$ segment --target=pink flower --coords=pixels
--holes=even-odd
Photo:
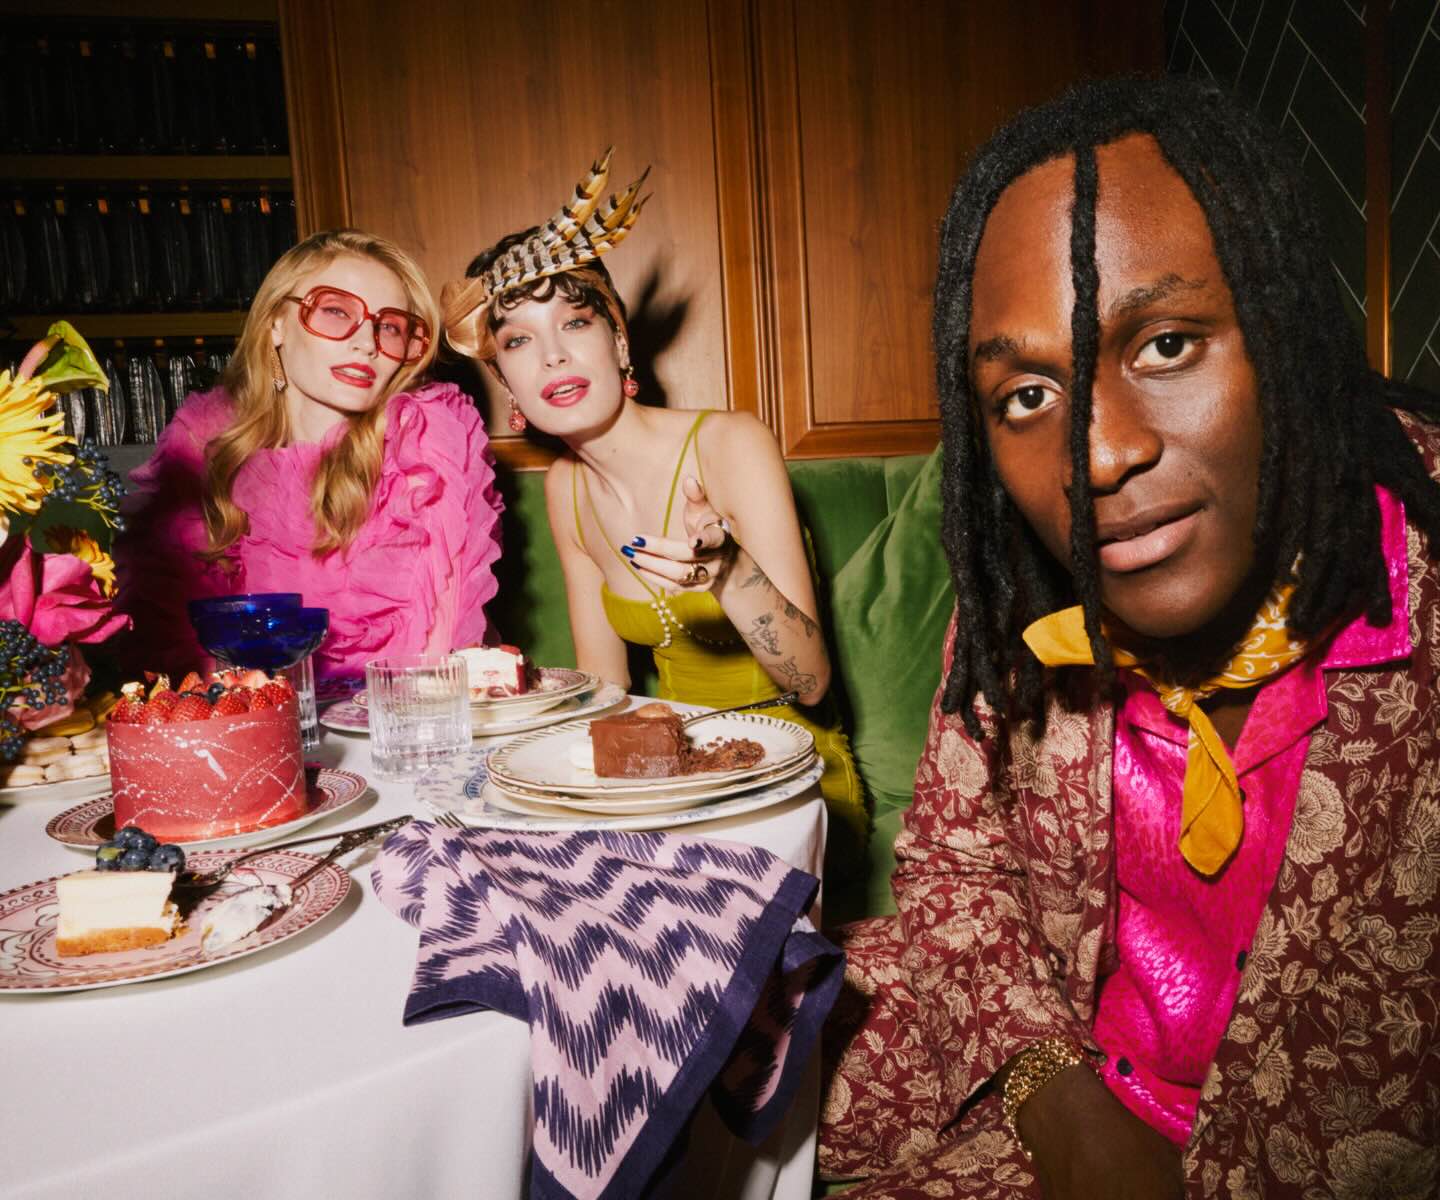
[[[20,620],[43,645],[57,646],[65,642],[100,643],[130,625],[130,617],[113,612],[110,600],[103,595],[90,564],[71,554],[44,554],[36,552],[27,539],[0,547],[0,620]]]

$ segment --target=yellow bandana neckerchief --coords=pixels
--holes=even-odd
[[[1176,686],[1151,677],[1134,656],[1112,643],[1111,652],[1115,665],[1133,670],[1148,681],[1167,710],[1188,722],[1189,733],[1179,848],[1187,863],[1206,876],[1215,874],[1240,844],[1244,824],[1239,785],[1228,751],[1199,701],[1222,688],[1247,689],[1289,667],[1306,653],[1306,645],[1290,640],[1285,624],[1292,588],[1288,586],[1277,589],[1262,605],[1251,628],[1229,663],[1214,677],[1195,688]],[[1024,642],[1046,666],[1094,665],[1093,651],[1084,627],[1083,609],[1078,606],[1055,612],[1032,623],[1023,633]]]

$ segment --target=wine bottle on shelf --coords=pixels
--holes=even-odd
[[[48,74],[51,64],[48,39],[40,35],[18,31],[5,39],[6,52],[4,56],[5,114],[0,125],[10,150],[21,153],[44,153],[57,148]]]
[[[153,442],[164,424],[166,402],[163,386],[152,355],[138,346],[128,357],[126,380],[129,405],[131,441],[142,444]]]
[[[68,262],[69,289],[65,307],[83,311],[103,308],[109,301],[111,293],[111,275],[110,254],[106,231],[95,198],[81,193],[67,195],[63,201],[63,221]]]
[[[193,258],[190,245],[189,222],[189,201],[173,194],[155,197],[152,203],[149,233],[153,263],[153,280],[158,306],[163,310],[172,310],[192,303],[195,290],[193,284]]]
[[[266,153],[287,155],[289,148],[289,136],[281,52],[278,39],[272,37],[256,38],[257,47]]]
[[[126,390],[124,380],[123,361],[124,350],[123,343],[117,342],[113,353],[104,360],[103,366],[108,382],[108,392],[101,394],[96,390],[97,403],[96,409],[92,414],[96,441],[101,445],[118,445],[124,442],[128,431]]]
[[[214,195],[199,195],[191,200],[194,234],[195,278],[201,307],[213,308],[230,302],[232,297],[230,265],[231,259],[227,224],[228,216],[219,197]]]
[[[262,198],[262,207],[268,202],[269,210],[269,228],[270,242],[269,257],[271,264],[298,241],[294,198],[291,192],[278,192]]]
[[[263,152],[266,147],[263,121],[260,76],[257,45],[252,38],[222,43],[226,82],[224,96],[223,121],[230,152],[246,154]]]
[[[21,203],[17,196],[6,196],[0,206],[0,314],[20,311],[27,293],[27,258],[23,222],[17,210]]]
[[[222,349],[217,347],[212,349],[205,355],[205,364],[216,384],[222,379],[231,355],[230,349]]]
[[[80,388],[63,394],[60,399],[60,407],[65,423],[65,433],[78,444],[85,441],[88,431],[88,406],[87,393],[96,389]]]
[[[28,292],[27,304],[36,312],[54,312],[62,307],[66,296],[68,279],[64,237],[53,199],[42,195],[32,195],[27,201],[23,201],[21,215],[25,220]]]
[[[167,421],[172,418],[192,389],[191,377],[195,369],[195,360],[182,348],[176,348],[170,352],[166,366],[167,400]],[[197,339],[197,343],[203,345],[203,339]]]
[[[178,67],[174,40],[167,38],[150,38],[144,45],[142,72],[144,86],[142,110],[146,115],[147,137],[152,152],[166,153],[181,149],[178,113]]]
[[[189,152],[200,154],[227,150],[221,129],[218,98],[224,89],[225,81],[218,60],[217,46],[213,39],[199,36],[178,38],[176,44],[181,93],[185,98],[182,114],[182,140]]]
[[[262,199],[257,196],[238,196],[232,202],[231,228],[237,302],[243,307],[250,303],[270,266],[270,252],[267,214],[262,211]]]
[[[142,148],[137,110],[138,85],[135,40],[128,32],[120,31],[96,41],[94,48],[98,86],[97,99],[100,115],[100,140],[102,150],[120,154],[138,153]]]
[[[100,148],[99,118],[96,111],[95,96],[99,88],[96,76],[92,41],[87,37],[66,37],[55,41],[49,78],[52,108],[54,114],[58,147],[62,152],[79,153],[93,153]]]
[[[148,195],[116,195],[110,203],[109,224],[114,302],[117,309],[130,310],[144,307],[151,298],[150,251],[146,225],[149,205]]]

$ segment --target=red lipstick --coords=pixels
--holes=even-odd
[[[577,403],[587,395],[590,382],[586,377],[568,376],[551,381],[540,392],[541,399],[554,407],[568,407]]]
[[[376,375],[374,369],[363,363],[350,363],[337,366],[331,369],[332,376],[341,382],[356,388],[367,389],[373,386]]]

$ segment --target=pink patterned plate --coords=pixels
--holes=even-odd
[[[286,822],[217,838],[177,842],[187,849],[235,849],[253,846],[290,836],[308,824],[346,808],[360,798],[368,788],[365,779],[354,772],[321,767],[310,791],[310,807],[305,813]],[[88,851],[103,844],[115,834],[112,799],[108,795],[71,808],[57,815],[46,825],[46,834],[63,844]]]
[[[241,888],[258,883],[281,883],[297,878],[316,863],[318,857],[294,851],[277,851],[248,861],[220,890],[200,903],[187,921],[185,931],[163,945],[137,950],[61,958],[55,951],[55,930],[58,919],[55,878],[23,885],[0,895],[0,992],[59,992],[98,988],[187,973],[248,955],[296,935],[334,911],[352,887],[348,872],[331,863],[299,887],[294,902],[270,926],[212,954],[204,954],[199,943],[204,913]],[[189,864],[202,871],[218,868],[234,851],[198,851],[189,857]]]

